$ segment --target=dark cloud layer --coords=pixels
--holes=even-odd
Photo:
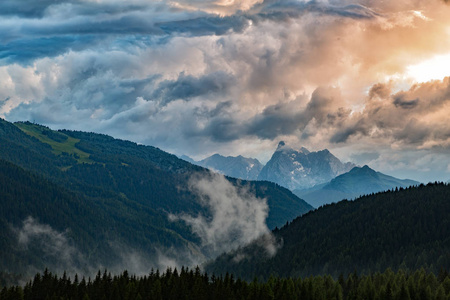
[[[394,100],[393,104],[397,107],[400,107],[406,109],[411,109],[415,107],[419,104],[419,99],[407,100],[405,100],[402,94],[400,95],[398,95],[394,96]]]
[[[337,107],[341,101],[341,96],[339,90],[335,88],[318,87],[313,93],[305,108],[301,106],[303,99],[299,99],[284,103],[279,103],[275,105],[267,107],[262,114],[258,115],[248,123],[248,129],[246,133],[260,137],[258,138],[274,139],[278,136],[287,135],[300,135],[308,124],[313,120],[322,126],[334,126],[342,117],[345,112]]]
[[[181,73],[176,80],[166,80],[160,83],[153,93],[150,99],[160,99],[162,105],[165,105],[170,102],[179,99],[184,100],[188,100],[194,97],[204,96],[213,97],[217,94],[226,94],[231,86],[236,83],[235,78],[229,74],[220,71],[214,73],[206,74],[199,78]]]
[[[450,130],[445,118],[450,107],[448,79],[414,84],[407,74],[409,66],[448,52],[450,39],[445,38],[448,34],[450,7],[441,1],[427,0],[402,1],[350,0],[297,1],[285,0],[204,0],[153,1],[137,0],[124,1],[106,0],[20,1],[0,0],[0,79],[0,115],[10,120],[32,120],[52,127],[96,131],[156,146],[166,150],[199,158],[218,152],[227,155],[244,155],[267,159],[280,139],[315,150],[328,148],[348,159],[360,153],[378,153],[367,158],[384,170],[393,167],[408,168],[408,160],[418,170],[436,162],[420,151],[440,152],[450,148]],[[444,160],[440,169],[450,167],[450,159]]]
[[[249,26],[249,18],[246,16],[240,15],[236,16],[225,17],[211,16],[192,19],[170,22],[160,23],[154,24],[158,27],[162,29],[165,33],[170,34],[176,33],[183,34],[187,34],[196,36],[209,35],[222,35],[231,31],[236,32],[241,32]]]
[[[360,19],[368,18],[372,18],[378,14],[367,8],[360,5],[350,5],[342,7],[325,5],[314,0],[309,2],[289,1],[280,1],[269,3],[265,2],[253,10],[255,13],[246,13],[230,16],[223,17],[217,16],[210,16],[172,22],[158,23],[154,25],[160,28],[168,34],[179,33],[183,33],[193,35],[221,35],[231,32],[241,32],[251,25],[267,20],[282,22],[287,21],[292,18],[298,18],[304,14],[311,13]]]
[[[261,113],[246,122],[240,122],[239,127],[233,115],[228,115],[229,119],[224,116],[217,122],[210,122],[205,130],[209,132],[234,132],[233,138],[238,139],[249,135],[264,139],[275,139],[279,136],[288,135],[301,135],[307,126],[313,123],[316,128],[316,133],[325,132],[329,135],[324,137],[332,143],[347,143],[351,137],[364,136],[375,138],[383,137],[406,145],[425,146],[428,141],[440,140],[445,143],[450,142],[450,126],[442,119],[446,114],[437,115],[432,117],[433,112],[444,110],[450,103],[450,77],[441,82],[432,82],[415,85],[409,90],[390,95],[385,93],[389,88],[380,83],[373,86],[365,108],[362,112],[354,114],[338,105],[342,102],[340,91],[335,88],[319,88],[314,91],[306,106],[301,106],[301,99],[269,106]],[[429,121],[425,122],[419,120],[430,114]],[[224,140],[230,140],[230,133],[223,136]],[[379,97],[377,101],[372,100],[374,93]],[[238,127],[239,131],[233,130],[234,127]],[[307,139],[309,135],[302,135]]]
[[[331,142],[346,142],[350,137],[360,134],[364,136],[377,137],[382,136],[387,137],[394,142],[423,147],[432,147],[440,145],[447,145],[450,141],[450,126],[443,120],[450,103],[450,78],[448,77],[441,81],[435,81],[414,85],[409,91],[402,91],[392,95],[386,96],[377,101],[369,101],[364,111],[349,118],[344,124],[343,128],[331,138]],[[384,90],[380,84],[376,84],[377,89]],[[437,142],[441,142],[428,144],[428,142]]]
[[[145,5],[135,5],[126,3],[116,4],[89,2],[77,0],[20,0],[19,4],[17,0],[3,0],[0,4],[0,15],[9,16],[15,16],[27,18],[42,18],[49,14],[59,10],[65,10],[69,7],[71,14],[84,15],[115,14],[132,11],[136,11],[145,9]]]
[[[326,5],[316,1],[302,2],[281,1],[270,3],[264,3],[252,11],[228,16],[220,16],[198,12],[186,13],[174,12],[171,8],[164,4],[131,5],[127,4],[98,4],[89,2],[71,1],[27,1],[26,5],[18,5],[16,1],[8,1],[0,3],[0,12],[7,16],[12,14],[20,19],[9,19],[8,23],[0,27],[4,42],[0,44],[0,58],[3,64],[13,63],[28,64],[39,58],[56,56],[69,51],[79,51],[90,48],[97,44],[105,43],[109,44],[123,36],[146,35],[162,36],[167,35],[171,36],[184,35],[195,36],[224,35],[232,32],[241,33],[250,26],[266,20],[277,22],[283,22],[300,17],[305,14],[309,13],[359,19],[372,18],[378,15],[371,10],[361,5],[335,6]],[[35,20],[38,16],[42,21]]]
[[[92,46],[99,42],[99,38],[96,36],[55,36],[57,37],[30,39],[25,39],[15,40],[5,45],[0,45],[0,63],[5,65],[12,63],[18,63],[27,65],[37,59],[45,57],[52,57],[63,54],[67,51],[80,51]]]
[[[80,1],[72,0],[74,1],[70,1],[46,0],[20,0],[20,4],[15,0],[3,0],[0,4],[0,15],[9,15],[25,17],[31,18],[42,17],[44,13],[50,6],[58,4],[73,3],[80,3]]]

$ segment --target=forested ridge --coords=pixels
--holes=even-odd
[[[111,193],[125,195],[128,199],[163,210],[175,213],[196,213],[202,210],[195,196],[187,190],[187,183],[192,174],[198,173],[205,174],[208,170],[191,164],[157,148],[150,146],[139,145],[133,142],[116,139],[103,134],[66,130],[54,131],[44,126],[27,122],[10,123],[0,119],[0,158],[40,175],[65,188],[96,197],[111,196]],[[288,219],[289,221],[313,208],[288,190],[270,182],[255,182],[239,181],[229,178],[231,182],[250,186],[258,197],[267,198],[270,209],[267,221],[269,228],[280,226]]]
[[[76,274],[72,279],[65,274],[59,277],[46,270],[41,274],[35,274],[34,279],[22,286],[4,287],[0,293],[0,300],[30,300],[65,299],[80,300],[95,299],[128,300],[151,299],[193,299],[197,300],[208,299],[224,300],[233,299],[261,300],[280,299],[292,300],[299,299],[322,300],[339,300],[343,299],[356,300],[420,300],[450,300],[450,278],[448,272],[442,270],[437,276],[423,269],[412,272],[399,271],[395,273],[389,269],[384,272],[361,276],[355,273],[335,279],[329,275],[300,278],[281,278],[271,277],[265,282],[255,280],[247,282],[228,274],[217,276],[202,273],[198,267],[194,270],[182,267],[180,271],[176,269],[168,269],[161,274],[152,270],[148,275],[140,277],[130,275],[126,270],[119,275],[112,275],[108,271],[98,272],[95,278],[79,278]]]
[[[47,271],[35,276],[34,280],[21,287],[9,285],[24,278],[16,274],[48,267],[59,272],[72,267],[87,274],[101,266],[117,263],[121,270],[126,268],[130,253],[155,254],[159,245],[171,249],[186,249],[199,253],[200,240],[184,222],[167,220],[167,213],[207,213],[190,190],[186,188],[190,175],[196,172],[206,172],[154,147],[148,147],[98,134],[72,131],[53,131],[45,127],[29,123],[13,124],[0,120],[0,209],[1,285],[12,286],[1,291],[1,299],[255,299],[449,299],[448,276],[443,270],[450,270],[450,185],[441,183],[423,185],[364,196],[354,201],[345,201],[325,206],[305,214],[272,233],[279,246],[275,255],[271,257],[255,244],[225,254],[204,268],[212,277],[197,270],[168,270],[162,274],[157,271],[143,277],[132,276],[125,272],[115,277],[104,271],[94,278],[59,278]],[[307,211],[310,207],[287,190],[269,182],[249,182],[228,178],[233,185],[244,185],[258,197],[268,199],[272,227],[299,211]],[[30,234],[42,231],[57,238],[56,242],[70,250],[69,261],[65,260],[64,254],[46,246],[42,235],[25,235],[26,224],[36,226]]]
[[[129,245],[131,236],[140,238],[131,240],[133,246],[146,248],[149,255],[155,250],[151,245],[159,244],[175,247],[183,247],[183,241],[179,239],[175,232],[181,232],[195,242],[196,238],[190,231],[175,222],[170,222],[163,216],[151,208],[111,193],[108,197],[104,194],[100,197],[90,197],[64,188],[46,179],[0,159],[0,195],[2,203],[0,207],[0,223],[1,227],[0,236],[0,268],[4,271],[19,273],[25,273],[30,266],[34,268],[55,267],[71,267],[85,270],[92,265],[118,262],[120,252],[112,249],[107,240],[114,240],[117,244]],[[43,239],[47,238],[48,230],[39,236],[40,240],[30,239],[29,243],[21,246],[19,241],[22,222],[31,216],[41,224],[51,224],[55,233],[64,233],[64,237],[70,244],[62,246],[72,246],[82,253],[85,260],[73,260],[74,254],[70,258],[70,262],[64,262],[54,249],[46,249]],[[35,225],[29,229],[29,233],[33,238],[35,233],[39,233],[43,225]],[[54,241],[46,240],[47,244]],[[154,227],[153,223],[160,223]]]
[[[157,251],[176,256],[179,263],[188,264],[191,258],[197,261],[203,261],[208,253],[202,252],[200,239],[184,221],[168,219],[169,214],[209,215],[209,211],[200,203],[198,194],[189,189],[190,180],[193,175],[210,175],[206,169],[195,166],[157,148],[117,139],[101,134],[65,130],[55,131],[43,126],[27,122],[11,123],[0,119],[0,239],[0,266],[3,271],[30,275],[29,270],[40,270],[46,267],[62,270],[66,268],[82,270],[99,266],[110,267],[121,264],[127,253],[136,253],[149,264],[155,265]],[[247,182],[228,178],[235,187],[245,186],[259,198],[266,198],[269,206],[268,226],[272,228],[311,209],[309,205],[286,189],[269,182]],[[53,243],[58,242],[52,236],[66,241],[74,249],[66,263],[61,261],[65,256],[43,242]],[[24,243],[19,242],[21,234],[31,238],[22,239]]]
[[[209,265],[205,270],[219,274],[228,272],[250,280],[255,276],[267,279],[270,275],[283,276],[306,276],[318,274],[330,274],[337,277],[340,273],[347,274],[356,270],[363,273],[382,271],[388,268],[414,270],[424,267],[428,270],[437,272],[442,268],[450,269],[450,185],[442,183],[436,183],[379,193],[362,197],[354,201],[342,201],[336,204],[327,205],[300,217],[280,229],[273,230],[275,237],[282,246],[274,257],[269,257],[255,244],[221,256]]]

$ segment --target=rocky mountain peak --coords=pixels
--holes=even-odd
[[[302,146],[298,151],[290,147],[284,141],[280,141],[275,152],[270,160],[262,169],[258,177],[259,180],[268,180],[290,189],[301,189],[311,187],[317,184],[326,182],[341,174],[350,171],[355,165],[353,164],[343,163],[337,158],[327,149],[316,152],[311,152]]]
[[[277,147],[277,150],[285,146],[286,145],[284,141],[280,141]]]
[[[301,147],[299,151],[301,153],[306,154],[306,155],[311,153],[309,150],[304,147]]]
[[[300,153],[307,155],[307,154],[311,153],[307,148],[303,147],[297,150],[288,145],[285,141],[280,141],[278,144],[277,148],[275,152],[280,151],[286,151]]]
[[[197,164],[228,176],[243,179],[251,180],[255,180],[263,166],[257,159],[244,157],[240,155],[236,157],[230,156],[225,157],[219,154],[215,154],[196,163]]]

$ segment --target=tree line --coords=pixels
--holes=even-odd
[[[39,273],[23,286],[18,286],[3,287],[0,293],[0,300],[26,300],[69,299],[74,300],[103,299],[122,300],[155,299],[194,299],[198,300],[205,299],[255,299],[259,300],[272,299],[305,299],[316,300],[334,299],[339,300],[348,299],[357,300],[361,299],[400,300],[450,300],[450,277],[447,271],[441,270],[437,276],[433,273],[421,269],[412,273],[403,271],[394,272],[389,269],[382,273],[377,273],[359,276],[355,272],[345,276],[341,275],[336,279],[329,275],[321,276],[312,276],[304,278],[283,278],[271,276],[267,281],[261,282],[256,279],[250,282],[235,278],[228,273],[223,276],[218,277],[201,272],[199,268],[191,269],[182,267],[180,270],[168,268],[164,273],[152,270],[148,275],[142,276],[131,275],[126,271],[118,275],[113,275],[105,270],[98,272],[95,278],[79,278],[77,274],[72,279],[65,273],[59,277],[46,269],[43,273]]]

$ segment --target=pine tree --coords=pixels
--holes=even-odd
[[[441,285],[437,288],[435,296],[435,300],[446,300],[447,297],[446,296],[445,291],[442,285]]]

